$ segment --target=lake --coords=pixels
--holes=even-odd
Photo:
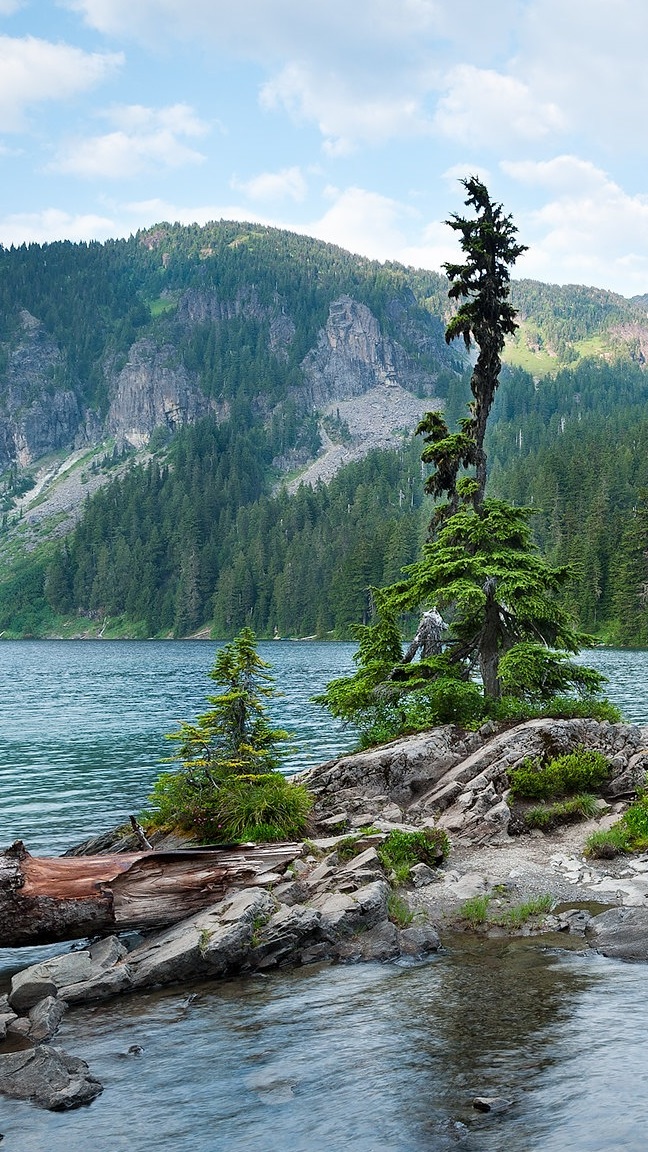
[[[18,1152],[75,1152],[91,1145],[114,1152],[148,1152],[151,1146],[175,1152],[375,1152],[504,1152],[644,1152],[648,1119],[648,1074],[642,1006],[647,969],[583,954],[555,951],[519,940],[464,943],[424,962],[317,968],[141,996],[76,1010],[66,1017],[56,1042],[88,1060],[106,1090],[89,1108],[61,1116],[0,1099],[2,1148]],[[21,836],[32,852],[55,853],[141,809],[168,747],[163,736],[203,709],[215,647],[209,642],[97,642],[4,642],[0,644],[2,765],[2,844]],[[279,642],[260,645],[261,655],[272,662],[282,698],[274,702],[273,718],[298,736],[286,768],[292,772],[350,747],[354,738],[309,701],[329,679],[352,669],[353,645]],[[610,677],[608,694],[632,721],[648,723],[648,653],[598,650],[586,658]],[[515,1102],[506,1114],[480,1116],[470,1107],[474,1094],[504,1095]],[[16,953],[0,952],[0,974],[17,965]],[[139,1057],[125,1055],[133,1043],[144,1049]]]

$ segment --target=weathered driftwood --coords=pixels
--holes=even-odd
[[[90,857],[33,858],[21,841],[0,853],[0,947],[17,947],[61,941],[134,928],[152,928],[173,924],[221,899],[229,887],[267,883],[275,869],[283,867],[300,853],[301,844],[261,845],[109,854]]]

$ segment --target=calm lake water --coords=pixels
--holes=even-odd
[[[0,1127],[7,1152],[73,1152],[92,1146],[108,1152],[297,1152],[442,1152],[457,1148],[478,1152],[644,1152],[648,1122],[648,1079],[642,1006],[648,970],[592,956],[545,950],[521,940],[455,947],[423,964],[367,965],[307,970],[142,996],[74,1011],[65,1020],[56,1042],[87,1059],[106,1090],[88,1109],[58,1116],[0,1098]],[[1,844],[21,836],[32,852],[55,853],[141,808],[167,748],[163,736],[203,709],[215,645],[205,642],[3,642],[0,646]],[[286,767],[292,771],[345,750],[353,740],[308,698],[352,666],[353,645],[280,642],[260,646],[286,696],[275,703],[275,718],[299,737]],[[608,694],[632,721],[648,724],[648,653],[597,650],[586,657],[610,677]],[[470,1107],[474,1094],[504,1095],[515,1102],[505,1114],[481,1116]],[[0,980],[17,964],[16,953],[0,952]],[[125,1056],[132,1043],[144,1048],[140,1057]]]

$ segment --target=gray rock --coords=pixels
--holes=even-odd
[[[30,1100],[39,1106],[52,1111],[69,1110],[89,1103],[103,1091],[103,1086],[89,1071],[88,1064],[58,1048],[39,1046],[33,1049],[0,1055],[0,1092],[12,1098]]]
[[[351,875],[355,875],[359,873],[366,873],[376,876],[384,876],[384,869],[376,851],[374,847],[370,847],[343,865],[341,872],[341,876]]]
[[[313,900],[314,907],[321,912],[322,934],[330,940],[335,941],[360,929],[369,929],[382,920],[387,920],[387,898],[389,891],[389,886],[385,881],[377,880],[363,887],[351,895],[339,893],[327,893]]]
[[[377,925],[372,929],[341,942],[337,950],[338,959],[347,960],[383,962],[396,958],[401,952],[398,929],[394,924],[386,921]]]
[[[412,956],[422,956],[439,950],[440,944],[439,936],[432,924],[424,921],[402,929],[399,933],[399,946],[401,954]]]
[[[586,935],[594,948],[605,956],[634,961],[648,961],[648,908],[625,907],[610,909],[592,919],[586,929]]]
[[[68,953],[29,967],[13,976],[9,1001],[11,1006],[18,1014],[27,1011],[44,998],[59,996],[69,1002],[76,1002],[92,998],[88,993],[96,985],[98,989],[107,981],[111,988],[110,995],[128,983],[128,971],[123,964],[117,973],[113,967],[126,955],[126,950],[116,937],[109,937],[84,950]]]
[[[281,903],[288,905],[292,905],[305,902],[309,897],[310,893],[307,885],[300,880],[293,880],[291,881],[286,881],[276,886],[273,890],[274,897]]]
[[[490,1097],[478,1096],[473,1099],[473,1108],[482,1112],[502,1112],[508,1110],[512,1105],[512,1101],[503,1097]]]
[[[56,1032],[68,1006],[66,1001],[50,996],[48,996],[32,1007],[29,1012],[29,1036],[31,1040],[37,1043],[50,1039]]]
[[[7,1034],[21,1036],[27,1038],[30,1032],[30,1020],[26,1017],[16,1017],[7,1027]]]
[[[418,863],[411,868],[409,874],[412,882],[416,888],[425,887],[437,881],[440,875],[424,863]]]
[[[348,826],[349,820],[348,814],[345,810],[344,812],[339,812],[329,817],[323,819],[318,823],[319,828],[327,832],[343,831]]]
[[[578,934],[584,934],[588,926],[592,920],[591,914],[585,909],[569,909],[557,917],[557,930]]]
[[[269,892],[256,888],[247,888],[230,896],[199,915],[175,925],[129,953],[129,967],[133,986],[138,987],[174,983],[192,976],[220,975],[239,970],[247,960],[255,928],[255,921],[266,923],[275,909],[275,902]]]
[[[297,905],[291,907],[283,905],[270,918],[267,924],[258,929],[259,939],[257,943],[253,935],[252,943],[253,953],[251,961],[253,967],[263,969],[279,964],[283,960],[318,940],[320,935],[321,914],[315,909]]]
[[[403,822],[403,813],[399,806],[393,803],[389,803],[384,806],[381,811],[381,816],[382,820],[392,823],[399,824]]]

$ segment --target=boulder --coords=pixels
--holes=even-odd
[[[67,1002],[52,996],[48,996],[32,1007],[29,1012],[29,1039],[36,1043],[40,1043],[51,1038],[57,1031],[62,1018],[68,1006]]]
[[[591,919],[585,930],[585,934],[593,947],[605,956],[633,961],[648,961],[648,908],[640,907],[623,907],[610,909]]]
[[[61,997],[69,1002],[92,998],[85,993],[96,984],[100,986],[107,972],[126,955],[126,949],[116,937],[109,937],[86,949],[65,954],[29,967],[16,974],[12,979],[9,1001],[11,1008],[19,1014],[27,1011],[46,997]],[[79,989],[83,990],[81,995],[76,994]]]
[[[425,920],[403,929],[399,932],[399,947],[401,954],[411,956],[423,956],[436,951],[440,948],[440,938],[434,926]]]
[[[440,874],[424,863],[419,863],[410,868],[410,878],[415,888],[425,887],[437,881]]]
[[[39,1106],[52,1111],[69,1110],[89,1103],[103,1091],[103,1085],[90,1073],[87,1063],[57,1048],[42,1045],[31,1049],[0,1055],[0,1092],[12,1098],[30,1100]]]

